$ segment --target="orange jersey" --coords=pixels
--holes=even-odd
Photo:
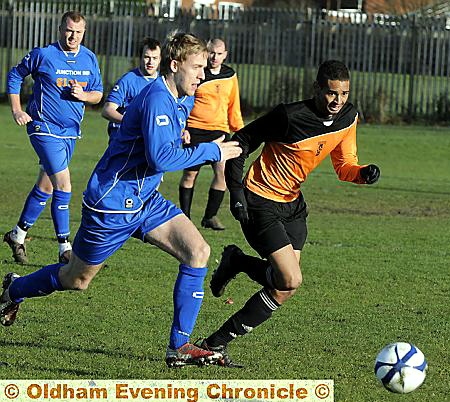
[[[313,99],[304,101],[287,104],[280,104],[270,112],[246,126],[233,137],[240,142],[243,152],[240,157],[227,161],[226,168],[227,184],[230,190],[240,188],[244,185],[251,191],[265,198],[280,202],[289,202],[294,200],[299,196],[301,184],[305,181],[309,173],[318,166],[325,157],[330,155],[333,166],[340,180],[362,184],[366,182],[360,175],[360,170],[362,166],[358,165],[356,138],[357,112],[352,104],[347,103],[333,120],[326,120],[318,117]],[[262,152],[251,165],[242,185],[242,175],[245,157],[258,148],[264,142]]]
[[[213,75],[207,67],[205,70],[205,80],[200,83],[195,93],[195,103],[188,120],[188,127],[192,127],[207,130],[218,130],[228,132],[233,131],[237,131],[244,126],[240,108],[239,89],[237,75],[231,67],[222,64],[219,74]]]

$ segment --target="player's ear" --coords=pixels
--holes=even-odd
[[[178,67],[179,65],[177,60],[171,60],[170,64],[170,68],[171,72],[176,73],[178,71]]]

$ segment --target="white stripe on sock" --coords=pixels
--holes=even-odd
[[[265,289],[262,289],[259,293],[264,303],[267,307],[273,311],[275,311],[278,307],[272,300]]]

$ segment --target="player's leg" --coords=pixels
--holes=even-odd
[[[72,248],[69,241],[70,229],[70,202],[72,193],[71,190],[71,184],[69,168],[67,166],[66,168],[53,174],[49,178],[54,186],[51,208],[51,213],[59,248],[58,256],[59,262],[66,263],[69,261]]]
[[[37,180],[27,197],[17,225],[10,231],[4,235],[4,240],[10,247],[13,253],[14,260],[19,263],[27,263],[28,261],[25,244],[25,239],[28,231],[34,224],[45,208],[48,200],[52,196],[53,187],[43,168],[40,168]]]
[[[176,206],[159,195],[159,199],[154,200],[155,207],[143,226],[145,233],[145,241],[155,245],[173,256],[180,262],[178,275],[175,283],[173,292],[174,312],[168,349],[166,355],[166,362],[170,367],[181,366],[187,364],[208,364],[221,358],[220,354],[203,350],[190,343],[190,335],[193,329],[202,304],[204,293],[203,284],[207,271],[207,263],[211,249],[195,226]]]
[[[261,290],[252,296],[241,309],[231,317],[215,332],[205,340],[205,345],[214,350],[226,349],[227,344],[240,335],[244,335],[269,319],[277,308],[293,295],[302,282],[302,277],[300,267],[300,252],[306,240],[307,231],[306,222],[307,213],[306,206],[302,197],[293,202],[280,205],[247,193],[247,199],[252,222],[251,226],[243,226],[244,233],[251,246],[262,256],[267,256],[267,260],[246,255],[235,246],[226,253],[228,261],[222,261],[218,268],[222,272],[219,276],[226,277],[226,272],[231,270],[234,275],[240,271],[247,273],[249,277],[263,286]],[[220,289],[219,285],[211,280],[212,290]]]
[[[16,318],[19,307],[25,298],[30,298],[47,296],[56,291],[75,290],[85,290],[91,281],[103,265],[102,264],[90,265],[84,262],[73,253],[68,264],[64,265],[59,263],[46,266],[32,273],[22,277],[16,274],[12,273],[7,274],[3,281],[3,290],[0,300],[0,321],[2,325],[9,326],[13,324]]]
[[[180,208],[187,217],[190,218],[192,202],[193,198],[195,183],[198,176],[199,172],[201,166],[196,166],[184,170],[179,185],[179,202]]]
[[[70,173],[68,167],[74,151],[76,140],[69,138],[58,138],[42,136],[35,136],[36,138],[32,140],[33,145],[39,154],[40,160],[53,187],[53,191],[51,207],[51,213],[56,235],[58,242],[58,261],[66,264],[69,260],[71,251],[71,245],[69,241],[70,229],[70,212],[71,188]]]
[[[293,250],[292,245],[288,245],[276,251],[269,256],[272,277],[268,278],[264,275],[260,276],[261,282],[266,284],[263,288],[248,299],[244,306],[237,312],[224,322],[222,326],[205,340],[205,344],[212,350],[222,350],[226,352],[227,345],[238,336],[242,336],[248,333],[266,321],[271,318],[272,314],[288,299],[292,297],[301,282],[301,274],[299,264],[299,260],[300,252]],[[236,364],[229,359],[227,366],[232,366]]]
[[[213,179],[209,190],[207,203],[201,225],[206,228],[210,228],[214,230],[224,230],[225,226],[222,224],[217,216],[218,212],[224,198],[226,188],[225,175],[224,173],[225,169],[225,162],[217,162],[212,164],[213,172]]]
[[[139,216],[117,216],[117,214],[104,214],[83,208],[81,224],[74,241],[74,249],[68,264],[59,263],[46,266],[41,269],[23,277],[10,273],[5,276],[3,283],[3,292],[0,298],[0,320],[2,324],[8,326],[13,324],[20,304],[25,298],[29,298],[49,295],[55,291],[72,290],[85,290],[91,281],[102,267],[104,261],[122,246],[140,224]]]

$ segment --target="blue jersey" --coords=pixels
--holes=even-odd
[[[155,79],[143,75],[139,68],[136,68],[126,73],[118,80],[105,100],[107,102],[112,102],[119,105],[117,111],[123,115],[126,109],[136,95],[137,96],[143,88]],[[120,123],[109,122],[108,127],[108,131],[110,135],[116,132],[120,126]]]
[[[85,206],[95,211],[114,213],[137,213],[155,192],[164,172],[179,170],[209,161],[214,162],[221,161],[221,150],[215,142],[197,144],[197,146],[183,149],[181,137],[194,102],[194,97],[176,98],[170,91],[163,77],[159,77],[144,88],[133,100],[127,109],[117,135],[112,138],[104,154],[93,171],[85,192],[83,202]]]
[[[26,111],[34,121],[27,124],[27,131],[29,135],[49,135],[57,137],[76,138],[81,136],[80,126],[84,113],[84,103],[72,97],[70,93],[70,81],[77,80],[85,91],[96,91],[103,92],[102,81],[97,59],[94,53],[82,45],[76,53],[63,51],[58,41],[45,47],[35,48],[16,66],[11,69],[8,75],[7,86],[8,94],[20,94],[21,85],[25,77],[31,74],[34,82],[32,95],[29,100]]]

